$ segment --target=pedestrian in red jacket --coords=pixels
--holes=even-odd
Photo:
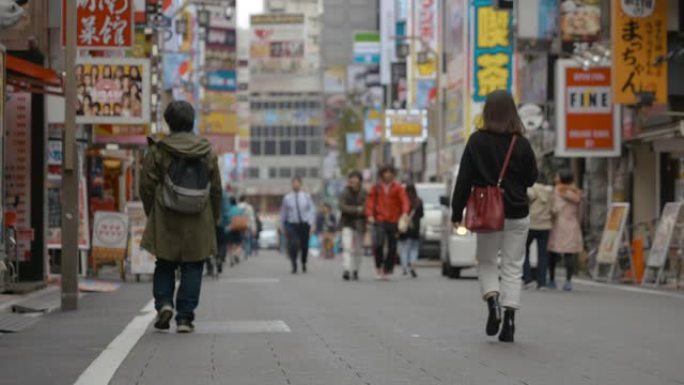
[[[387,279],[389,274],[392,270],[397,250],[398,230],[398,223],[401,217],[409,212],[410,204],[405,190],[400,183],[396,181],[396,170],[391,166],[383,166],[379,172],[379,182],[370,190],[366,203],[366,214],[369,223],[373,226],[374,238],[374,249],[377,279]],[[385,243],[387,243],[387,253],[385,254]]]

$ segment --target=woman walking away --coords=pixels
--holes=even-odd
[[[475,204],[479,195],[471,196],[471,191],[487,189],[499,193],[503,189],[503,227],[493,226],[502,230],[486,232],[476,229],[474,225],[466,223],[477,235],[477,246],[478,272],[483,298],[486,302],[489,312],[486,328],[487,335],[496,335],[500,328],[499,340],[503,342],[513,342],[515,329],[514,320],[516,311],[520,306],[522,268],[529,225],[529,208],[526,189],[534,184],[538,174],[535,156],[529,142],[522,136],[524,128],[511,95],[504,91],[495,91],[488,96],[483,111],[484,128],[471,135],[464,151],[452,200],[452,221],[454,226],[460,226],[469,196]],[[483,211],[472,210],[466,215],[472,219],[475,214],[492,212],[485,207]],[[501,280],[496,262],[501,252]],[[501,304],[505,310],[501,328]]]
[[[403,271],[403,275],[407,275],[409,270],[412,278],[417,278],[417,274],[415,270],[415,263],[418,257],[420,244],[420,223],[424,215],[423,202],[418,196],[415,185],[409,184],[405,187],[410,205],[410,211],[408,215],[408,226],[402,234],[400,228],[399,245],[399,252]]]
[[[523,269],[523,281],[526,287],[536,282],[536,288],[542,290],[546,288],[546,275],[548,259],[548,243],[550,231],[552,224],[553,187],[545,184],[543,180],[539,180],[527,192],[530,204],[530,229],[526,245],[526,254]],[[537,254],[537,269],[532,269],[530,262],[530,251],[531,245],[536,240]]]
[[[231,267],[240,262],[240,256],[242,249],[243,233],[248,226],[248,219],[244,214],[243,209],[239,207],[238,203],[235,197],[230,197],[230,206],[227,213],[227,218],[226,222],[228,223],[226,240],[228,252]]]
[[[555,288],[555,270],[558,259],[562,256],[565,260],[566,274],[566,282],[563,289],[567,291],[573,290],[571,280],[576,270],[578,254],[583,250],[583,241],[581,229],[581,190],[574,186],[574,178],[571,170],[561,170],[556,179],[556,187],[554,193],[552,213],[553,213],[553,223],[548,247],[551,254],[549,266],[550,279],[549,287]]]

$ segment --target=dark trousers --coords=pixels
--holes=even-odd
[[[310,225],[307,223],[286,223],[286,230],[288,250],[289,257],[291,261],[293,271],[297,271],[297,257],[301,252],[301,260],[302,266],[306,266],[307,262],[310,231]]]
[[[376,269],[383,268],[385,273],[389,274],[393,269],[397,253],[397,245],[398,227],[397,223],[382,222],[374,224],[374,252]],[[387,243],[387,252],[385,255],[385,243]]]
[[[176,269],[180,267],[181,273],[180,285],[175,299],[176,317],[176,321],[193,321],[195,317],[194,311],[198,305],[200,294],[204,261],[196,262],[179,263],[166,261],[159,259],[156,262],[153,280],[153,294],[155,301],[155,307],[158,312],[164,306],[169,306],[174,307],[174,300]]]
[[[536,281],[538,287],[546,286],[546,275],[548,260],[548,243],[550,232],[549,230],[529,230],[526,247],[526,255],[523,266],[523,280],[525,284]],[[538,259],[537,268],[533,269],[530,264],[530,245],[536,240],[537,242],[537,253]]]
[[[570,281],[575,274],[577,267],[577,261],[578,255],[573,253],[566,253],[562,254],[556,253],[550,253],[549,262],[549,273],[551,281],[555,281],[555,270],[557,263],[560,258],[564,259],[566,271],[566,281]]]

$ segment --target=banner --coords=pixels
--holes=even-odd
[[[374,143],[378,142],[382,140],[383,132],[383,112],[379,110],[374,109],[370,109],[366,111],[364,118],[364,139],[366,143]]]
[[[77,61],[76,73],[78,105],[76,115],[76,124],[141,124],[148,123],[150,119],[149,105],[150,101],[150,85],[149,60],[143,59],[87,58],[82,58]]]
[[[77,47],[84,49],[119,49],[132,46],[134,41],[134,18],[133,1],[129,0],[76,0]],[[66,0],[62,0],[62,26],[66,25]],[[62,45],[66,46],[66,29],[62,27]]]
[[[585,70],[572,60],[559,60],[557,64],[556,77],[556,125],[557,143],[555,155],[561,157],[611,157],[620,155],[620,108],[613,103],[611,84],[611,67],[591,67]]]
[[[346,133],[346,150],[347,154],[357,154],[362,152],[364,147],[364,143],[363,138],[361,133]]]
[[[568,0],[562,2],[560,6],[560,28],[562,44],[562,50],[567,53],[573,54],[588,49],[591,43],[599,40],[601,35],[601,15],[600,0]]]
[[[423,142],[427,140],[428,134],[428,119],[426,110],[385,110],[386,137],[392,142]]]
[[[414,53],[410,67],[414,82],[411,87],[412,101],[415,106],[420,109],[427,108],[431,102],[436,99],[436,83],[437,73],[439,65],[438,60],[441,60],[434,53],[438,51],[439,36],[438,31],[438,21],[440,17],[438,14],[438,0],[422,0],[414,3],[413,12],[413,18],[411,21],[411,35],[419,38],[412,43]],[[424,56],[424,62],[418,62],[418,56]],[[417,55],[418,52],[424,53],[426,55]]]
[[[667,16],[668,6],[666,0],[636,1],[613,0],[613,20],[612,24],[613,44],[612,56],[614,72],[613,90],[615,95],[615,103],[626,104],[637,104],[637,92],[653,92],[655,97],[655,104],[668,104],[668,70]]]

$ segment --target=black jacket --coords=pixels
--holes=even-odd
[[[366,191],[362,188],[358,191],[353,191],[348,185],[340,194],[338,198],[338,205],[341,213],[340,224],[339,222],[340,228],[348,227],[360,232],[365,232],[366,220],[365,211],[367,195]]]
[[[422,200],[418,199],[415,205],[411,204],[411,211],[408,215],[413,214],[411,218],[411,224],[407,232],[399,236],[400,240],[409,239],[420,239],[420,226],[422,219],[424,216],[424,208]]]
[[[452,199],[452,222],[462,222],[463,212],[473,186],[495,186],[497,182],[509,146],[513,135],[502,135],[484,131],[479,131],[472,134],[466,146],[460,165],[457,180]],[[508,170],[503,181],[505,218],[510,219],[520,219],[529,216],[529,204],[527,196],[527,188],[533,185],[537,179],[538,171],[534,153],[527,139],[519,135],[512,154]]]

